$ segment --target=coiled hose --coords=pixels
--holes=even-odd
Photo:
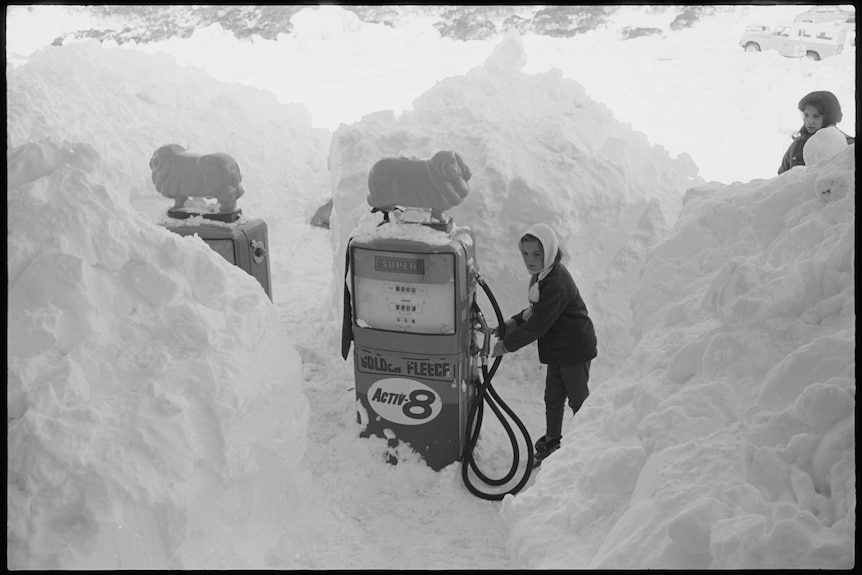
[[[515,494],[525,486],[532,472],[534,451],[532,441],[527,429],[511,408],[500,398],[491,383],[502,358],[497,356],[489,369],[486,361],[489,333],[480,309],[474,300],[473,308],[486,331],[485,345],[482,355],[482,379],[479,383],[477,393],[469,410],[466,428],[466,438],[462,462],[462,478],[468,490],[480,498],[490,500],[501,500],[508,494]],[[490,478],[480,470],[473,457],[473,453],[482,425],[485,402],[489,405],[507,433],[512,446],[512,463],[507,474],[499,479]],[[470,469],[485,485],[497,487],[505,485],[512,481],[518,471],[520,460],[520,449],[517,436],[503,412],[515,423],[526,441],[527,449],[526,468],[522,477],[512,489],[502,492],[489,492],[480,490],[471,481],[469,473]],[[477,281],[488,297],[494,309],[500,329],[504,330],[504,320],[495,297],[483,279],[477,274]]]

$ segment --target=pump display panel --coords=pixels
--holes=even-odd
[[[384,251],[353,247],[353,291],[356,323],[361,327],[421,334],[455,334],[455,253],[411,253]]]
[[[234,248],[234,240],[230,238],[204,238],[203,241],[209,245],[212,249],[225,258],[230,264],[237,265]]]

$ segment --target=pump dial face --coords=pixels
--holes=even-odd
[[[352,265],[353,269],[354,313],[358,325],[375,329],[424,334],[455,334],[455,255],[450,253],[412,253],[391,252],[354,248]]]

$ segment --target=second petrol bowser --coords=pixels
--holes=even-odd
[[[504,322],[492,294],[479,273],[473,231],[456,225],[443,211],[461,202],[468,193],[469,169],[457,153],[443,150],[430,159],[386,158],[376,163],[370,172],[368,202],[374,212],[382,212],[383,220],[376,228],[352,233],[346,252],[343,340],[343,357],[347,359],[352,342],[358,419],[363,437],[377,436],[409,444],[434,471],[460,460],[465,484],[474,494],[489,499],[500,499],[507,493],[515,493],[526,484],[532,465],[532,444],[526,428],[495,392],[490,382],[501,358],[488,365],[491,332],[477,303],[477,290],[480,286],[491,299],[500,326]],[[497,480],[484,476],[471,457],[478,436],[485,402],[490,405],[507,430],[513,446],[513,464],[507,477]],[[475,488],[469,478],[468,467],[487,484],[497,486],[510,484],[520,467],[520,448],[500,406],[519,427],[525,439],[527,459],[523,477],[513,489],[492,494]]]
[[[160,223],[167,229],[182,236],[198,236],[211,248],[231,264],[241,268],[257,280],[268,297],[272,300],[272,294],[268,248],[268,232],[266,222],[259,218],[246,217],[236,205],[238,199],[244,195],[240,168],[233,157],[224,153],[204,154],[189,152],[177,144],[169,144],[156,149],[150,161],[153,182],[158,192],[174,201],[174,206],[167,210],[167,217]],[[206,199],[216,199],[214,204]]]

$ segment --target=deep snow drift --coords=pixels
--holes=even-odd
[[[851,568],[855,560],[855,146],[816,166],[797,168],[778,177],[728,185],[702,183],[690,157],[671,157],[558,72],[526,74],[521,39],[508,36],[482,66],[437,84],[400,117],[385,111],[338,129],[330,141],[299,106],[280,105],[268,92],[221,83],[162,57],[86,43],[44,49],[19,68],[7,67],[7,266],[9,278],[7,567],[28,569],[199,568]],[[384,463],[385,440],[358,440],[351,365],[338,356],[343,248],[350,232],[379,221],[365,206],[367,168],[383,154],[427,156],[440,149],[456,149],[474,170],[470,197],[449,214],[476,232],[480,270],[509,315],[524,306],[527,282],[516,252],[516,234],[538,218],[557,226],[601,339],[588,402],[565,427],[563,445],[524,491],[497,504],[475,499],[462,486],[456,464],[436,473],[404,449],[397,467]],[[274,303],[246,273],[229,265],[198,239],[177,237],[158,225],[171,202],[154,192],[147,163],[155,148],[166,143],[233,154],[244,170],[242,210],[269,223]],[[506,357],[494,383],[537,436],[541,434],[542,373],[533,348]],[[333,229],[329,232],[305,224],[319,203],[334,198]],[[503,437],[492,428],[478,450],[487,463],[499,460]]]

